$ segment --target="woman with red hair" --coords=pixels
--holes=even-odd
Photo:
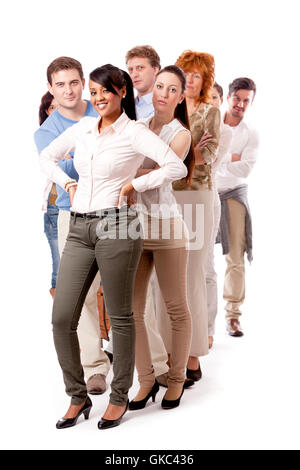
[[[214,194],[212,190],[211,171],[211,166],[215,159],[220,137],[220,110],[210,104],[210,98],[211,89],[214,83],[214,57],[207,53],[201,53],[188,50],[181,54],[175,63],[186,73],[186,88],[185,95],[189,117],[189,121],[195,152],[195,167],[191,183],[187,184],[186,180],[181,180],[173,183],[176,200],[181,207],[183,216],[190,232],[190,240],[187,283],[189,308],[191,312],[193,329],[191,347],[187,367],[187,377],[195,381],[200,380],[202,374],[198,357],[208,354],[208,325],[205,266],[213,229],[213,208]],[[161,332],[168,354],[171,350],[170,330],[163,302],[158,292],[157,299],[157,308],[161,313],[157,315]]]

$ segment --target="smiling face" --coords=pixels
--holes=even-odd
[[[201,73],[196,69],[194,69],[187,72],[185,72],[186,76],[186,90],[185,94],[186,98],[190,99],[199,100],[201,91],[202,90],[203,80]]]
[[[248,107],[252,103],[254,96],[254,91],[252,90],[239,89],[239,90],[233,92],[227,96],[228,107],[228,111],[233,117],[242,119]]]
[[[92,105],[101,117],[108,120],[115,121],[121,114],[121,99],[125,96],[126,92],[126,88],[125,86],[120,89],[115,88],[117,94],[115,94],[100,84],[91,80],[90,79],[89,85]]]
[[[166,112],[174,114],[175,109],[178,104],[182,102],[184,98],[181,81],[179,79],[174,73],[164,72],[159,74],[155,82],[153,90],[153,103],[155,112]]]
[[[74,69],[65,69],[59,71],[52,74],[52,84],[48,83],[48,89],[55,99],[58,105],[63,108],[70,109],[75,109],[82,100],[82,94],[84,87],[84,79],[81,80],[78,70]]]
[[[134,88],[138,91],[138,96],[142,96],[151,92],[154,84],[156,75],[158,71],[158,67],[152,67],[148,58],[138,57],[134,57],[129,59],[127,63],[128,72],[131,78]]]

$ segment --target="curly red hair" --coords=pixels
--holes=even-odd
[[[200,103],[210,104],[211,94],[211,88],[213,87],[215,74],[215,63],[213,55],[207,53],[197,52],[190,50],[186,50],[179,56],[175,64],[179,67],[186,73],[192,70],[196,70],[200,72],[203,80],[202,88],[199,99]]]

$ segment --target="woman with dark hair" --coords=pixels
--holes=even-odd
[[[155,376],[144,318],[147,290],[153,267],[155,267],[158,282],[171,322],[172,347],[170,351],[168,378],[168,388],[162,402],[162,408],[169,409],[178,406],[183,392],[191,337],[191,318],[186,295],[186,270],[188,253],[186,249],[187,240],[185,226],[174,197],[171,183],[167,183],[157,189],[138,194],[138,210],[143,217],[144,237],[144,248],[137,271],[134,293],[133,309],[136,328],[136,364],[140,385],[140,389],[136,397],[129,403],[129,409],[134,410],[144,408],[150,397],[155,401],[155,396],[159,389],[159,385],[155,380]],[[186,179],[187,185],[191,179],[194,162],[194,157],[190,133],[188,129],[188,119],[184,96],[185,86],[185,76],[181,69],[175,66],[167,66],[157,74],[153,90],[153,96],[154,116],[144,120],[148,127],[173,149],[178,156],[185,162],[188,172]],[[143,174],[152,170],[156,166],[152,159],[146,158],[137,174]]]
[[[57,424],[57,428],[74,426],[82,413],[87,419],[92,405],[87,393],[81,362],[77,333],[77,327],[84,298],[99,268],[105,301],[112,329],[113,343],[113,364],[114,376],[111,386],[110,402],[103,417],[98,424],[100,430],[118,425],[128,406],[128,391],[132,384],[134,367],[135,330],[132,309],[132,299],[135,276],[143,245],[136,211],[129,207],[132,202],[134,191],[141,192],[159,187],[164,184],[186,176],[187,169],[174,152],[142,123],[130,119],[135,119],[135,107],[132,83],[129,74],[109,64],[94,70],[90,75],[89,85],[92,104],[99,114],[99,118],[86,117],[68,129],[42,151],[40,158],[42,168],[50,179],[54,180],[69,193],[71,205],[70,230],[61,261],[53,310],[53,329],[55,346],[63,373],[67,394],[72,397],[70,407],[65,416]],[[75,150],[74,163],[79,176],[78,184],[67,176],[56,163],[67,153]],[[160,168],[148,174],[134,178],[146,155],[158,163]]]
[[[176,199],[185,214],[185,218],[190,234],[189,255],[187,273],[187,290],[188,302],[192,317],[192,336],[191,345],[187,367],[187,377],[195,381],[199,380],[202,374],[198,357],[208,354],[208,325],[206,283],[206,263],[213,227],[213,214],[214,194],[212,190],[211,169],[212,162],[216,159],[220,133],[220,113],[219,109],[210,105],[210,95],[212,86],[214,82],[214,58],[210,54],[191,51],[186,51],[176,60],[176,65],[182,68],[186,75],[186,88],[185,95],[195,153],[195,166],[190,187],[184,179],[173,184]],[[168,318],[162,298],[158,294],[157,299],[157,315],[161,334],[168,353],[171,348],[171,338]]]
[[[52,270],[50,294],[54,299],[59,263],[60,259],[58,245],[58,234],[57,229],[58,209],[55,203],[57,196],[56,186],[54,182],[49,193],[47,206],[47,210],[44,214],[44,232],[47,238],[50,247],[52,260]],[[55,100],[48,90],[42,97],[39,109],[39,124],[42,125],[49,115],[56,109],[57,105]]]
[[[39,109],[39,125],[42,125],[43,123],[52,112],[57,108],[57,104],[54,98],[48,90],[42,97]]]

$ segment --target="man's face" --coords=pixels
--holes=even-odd
[[[81,80],[79,73],[76,69],[67,69],[56,72],[52,74],[52,82],[51,86],[48,82],[48,88],[50,92],[54,97],[59,106],[69,109],[77,108],[76,107],[82,99],[82,94],[84,87],[84,80],[85,79]]]
[[[152,67],[150,63],[148,58],[134,57],[129,59],[127,63],[128,72],[132,80],[134,88],[137,90],[139,96],[142,96],[148,93],[152,92],[155,80],[156,75],[158,71],[158,67]]]
[[[254,90],[249,90],[240,89],[227,96],[228,108],[229,113],[233,116],[239,118],[243,118],[246,111],[248,107],[252,103],[254,96]]]

